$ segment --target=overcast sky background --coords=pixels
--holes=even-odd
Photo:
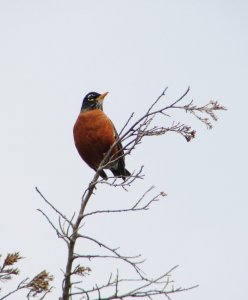
[[[0,181],[1,216],[0,220],[1,254],[18,250],[26,258],[20,263],[21,279],[46,269],[55,275],[56,290],[46,299],[59,299],[62,275],[60,269],[65,267],[66,249],[62,241],[58,239],[50,226],[36,209],[43,208],[55,222],[56,218],[35,191],[36,185],[54,205],[68,216],[78,210],[82,193],[93,176],[93,171],[82,162],[74,146],[72,135],[72,129],[85,94],[91,91],[102,92],[109,91],[104,104],[104,109],[119,131],[132,112],[139,117],[165,88],[169,87],[164,103],[169,103],[177,98],[191,85],[191,90],[184,103],[193,99],[199,105],[205,104],[210,100],[217,100],[228,108],[227,112],[219,113],[219,120],[211,131],[188,115],[175,112],[172,118],[164,120],[164,126],[170,125],[173,120],[183,120],[197,130],[197,138],[189,144],[179,136],[171,134],[157,138],[149,138],[125,160],[129,171],[137,170],[144,164],[145,179],[134,184],[128,192],[103,185],[99,187],[96,196],[91,199],[89,209],[127,207],[152,185],[156,186],[154,193],[165,191],[169,196],[156,203],[149,212],[132,215],[92,217],[84,227],[85,232],[114,247],[120,246],[124,254],[142,254],[147,260],[144,266],[145,271],[152,276],[166,271],[175,265],[181,265],[174,273],[175,285],[185,287],[200,283],[199,288],[187,293],[176,295],[171,299],[184,300],[234,299],[247,300],[248,258],[247,140],[248,26],[248,2],[244,0],[172,1],[152,0],[56,1],[0,0],[0,130],[1,134]],[[111,264],[92,263],[87,261],[83,264],[92,268],[92,275],[86,280],[107,280],[109,273],[105,272]],[[79,251],[93,252],[89,245],[81,244]]]

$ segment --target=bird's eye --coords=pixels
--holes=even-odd
[[[89,94],[87,98],[87,100],[91,102],[95,100],[95,98],[93,94]]]

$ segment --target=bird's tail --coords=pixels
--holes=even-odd
[[[111,168],[111,172],[112,172],[114,176],[119,177],[120,177],[125,181],[127,177],[129,177],[131,174],[128,170],[124,168],[123,170]]]

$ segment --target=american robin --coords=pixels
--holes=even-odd
[[[96,171],[104,157],[111,147],[119,138],[116,129],[111,121],[103,111],[103,101],[108,92],[101,94],[94,92],[90,92],[84,97],[81,110],[73,129],[75,145],[81,157],[90,167]],[[105,169],[110,169],[114,176],[120,177],[124,180],[132,174],[125,168],[124,154],[121,142],[117,142],[110,154],[110,159],[103,164],[106,165]],[[102,170],[98,172],[102,178],[107,179],[107,174]]]

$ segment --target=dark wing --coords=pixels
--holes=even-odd
[[[112,123],[114,131],[115,139],[116,140],[118,141],[116,145],[117,145],[118,153],[119,158],[116,165],[110,169],[112,172],[114,176],[121,176],[123,180],[127,179],[125,178],[131,175],[131,173],[126,169],[125,168],[125,159],[124,154],[123,147],[120,141],[119,140],[119,136],[113,124]]]

